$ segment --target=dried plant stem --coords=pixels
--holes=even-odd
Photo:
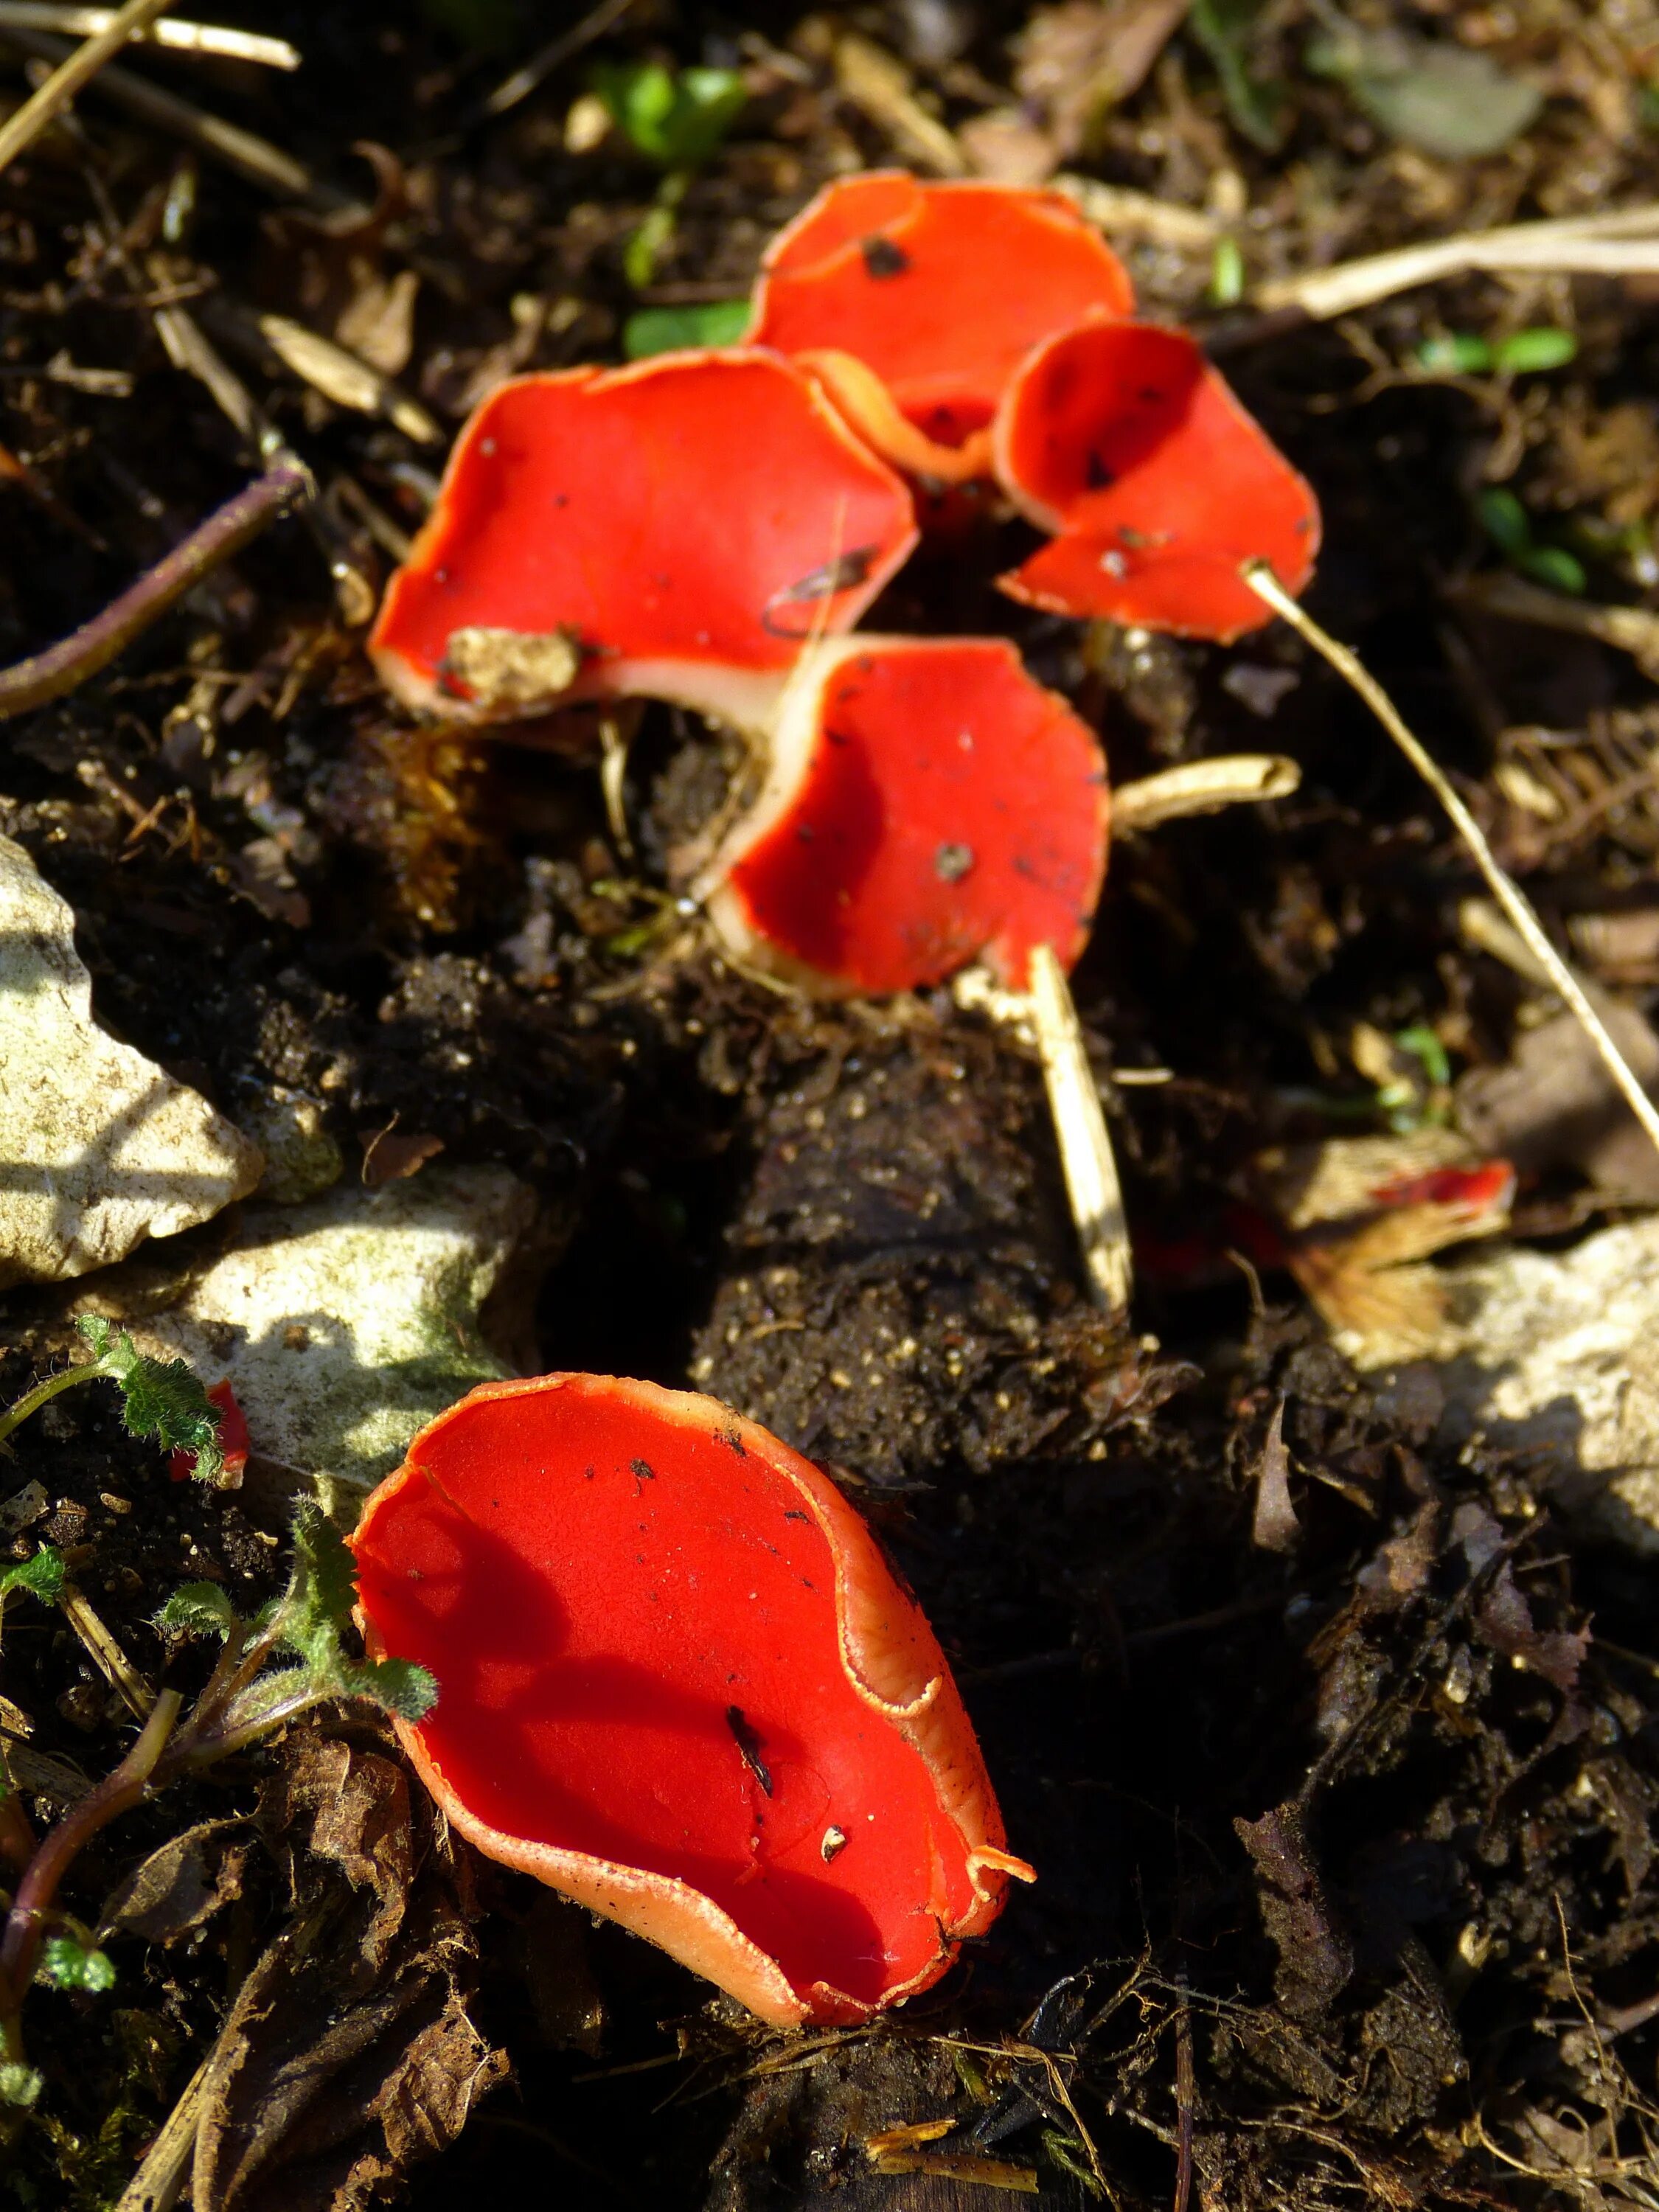
[[[1037,946],[1031,956],[1030,1002],[1067,1193],[1093,1297],[1104,1311],[1121,1316],[1128,1310],[1133,1288],[1132,1258],[1119,1182],[1098,1087],[1086,1055],[1076,1011],[1064,971],[1051,946]]]
[[[0,721],[31,710],[71,691],[96,673],[222,561],[230,556],[291,507],[312,495],[310,474],[294,456],[283,456],[256,480],[222,507],[98,615],[58,644],[0,672]],[[58,1377],[30,1395],[30,1401],[70,1386],[70,1378]],[[0,1437],[15,1422],[0,1416]]]
[[[0,127],[0,171],[3,169],[35,139],[133,35],[143,30],[171,4],[173,0],[128,0],[104,29],[71,53],[20,109]]]
[[[1261,754],[1224,755],[1185,764],[1118,786],[1112,794],[1112,828],[1115,834],[1140,832],[1185,817],[1205,814],[1237,804],[1262,802],[1291,795],[1300,787],[1300,766],[1288,757]]]
[[[1659,1113],[1579,982],[1550,939],[1531,903],[1497,860],[1478,823],[1442,769],[1404,721],[1387,694],[1352,652],[1309,617],[1263,562],[1247,562],[1241,573],[1260,597],[1313,646],[1364,700],[1444,807],[1499,906],[1549,978],[1550,984],[1579,1022],[1616,1085],[1654,1145],[1659,1150]]]
[[[289,70],[299,68],[301,58],[296,49],[286,41],[216,25],[164,21],[132,35],[136,39],[180,52],[218,55]],[[87,37],[100,34],[113,27],[115,11],[107,8],[56,3],[56,0],[0,0],[0,26]]]
[[[1267,312],[1291,308],[1319,320],[1350,313],[1408,289],[1474,270],[1627,274],[1659,272],[1659,204],[1650,204],[1591,216],[1529,222],[1431,240],[1261,286],[1249,304]]]

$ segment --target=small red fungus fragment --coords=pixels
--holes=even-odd
[[[1105,866],[1109,805],[1103,757],[1094,735],[1060,697],[1034,682],[1007,641],[854,636],[807,652],[786,688],[770,732],[769,775],[708,873],[719,883],[706,902],[710,919],[740,954],[823,994],[881,994],[929,986],[981,957],[1012,988],[1025,989],[1030,951],[1044,942],[1069,966],[1086,942]]]
[[[990,450],[985,434],[1007,382],[1030,348],[1093,315],[1133,313],[1133,290],[1124,266],[1070,200],[1055,192],[977,182],[923,182],[903,172],[875,172],[833,182],[770,243],[757,289],[750,339],[808,362],[866,440],[906,471],[953,483],[987,473]]]
[[[928,1986],[1000,1912],[1008,1877],[1030,1872],[1011,1856],[976,1741],[935,1638],[861,1520],[827,1477],[777,1439],[708,1398],[592,1375],[561,1375],[483,1385],[426,1428],[371,1499],[354,1540],[367,1648],[428,1665],[441,1687],[428,1717],[398,1730],[416,1769],[447,1815],[482,1850],[651,1939],[775,2025],[862,2019]]]
[[[742,724],[805,639],[848,629],[914,548],[916,532],[909,496],[901,479],[859,441],[807,374],[775,353],[739,347],[665,355],[622,371],[583,368],[516,379],[500,386],[473,415],[452,453],[435,509],[389,586],[368,645],[384,682],[409,705],[488,717],[520,716],[556,702],[629,695],[665,696]]]
[[[228,1378],[209,1388],[204,1395],[220,1412],[219,1441],[222,1461],[223,1480],[234,1487],[245,1470],[252,1445],[247,1424]],[[197,1453],[180,1448],[169,1454],[168,1470],[171,1480],[176,1482],[192,1479],[196,1469]]]
[[[1272,619],[1271,611],[1237,573],[1247,558],[1266,559],[1288,592],[1300,592],[1311,574],[1321,530],[1314,492],[1274,447],[1188,335],[1148,325],[1095,320],[1036,349],[1010,385],[998,416],[994,438],[997,477],[1024,514],[1057,536],[999,583],[1012,597],[1062,615],[1105,618],[1225,643]]]

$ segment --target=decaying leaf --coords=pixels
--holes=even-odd
[[[1336,1919],[1308,1832],[1305,1810],[1293,1800],[1253,1822],[1237,1819],[1233,1825],[1252,1860],[1256,1875],[1257,1900],[1264,1929],[1279,1954],[1274,1990],[1284,2009],[1295,2019],[1315,2019],[1326,2011],[1353,1973],[1352,1941]]]
[[[240,1895],[248,1849],[245,1823],[235,1819],[202,1822],[168,1839],[129,1874],[105,1905],[100,1936],[118,1932],[165,1945],[194,1931]]]
[[[1531,125],[1543,104],[1539,88],[1504,70],[1488,54],[1443,41],[1422,40],[1393,30],[1367,32],[1349,25],[1340,33],[1313,40],[1305,57],[1309,68],[1340,80],[1361,110],[1390,137],[1448,161],[1476,159],[1498,152]]]
[[[505,2055],[494,2051],[467,2014],[477,1948],[463,1908],[464,1877],[422,1804],[412,1808],[405,1771],[386,1753],[314,1731],[295,1731],[261,1803],[261,1820],[289,1871],[295,1914],[246,1976],[206,2066],[193,2179],[192,2212],[361,2212],[383,2200],[409,2168],[453,2141],[477,2099],[506,2073]]]
[[[1486,1157],[1457,1132],[1430,1127],[1397,1136],[1354,1138],[1269,1150],[1254,1162],[1256,1181],[1285,1234],[1285,1261],[1343,1348],[1368,1363],[1432,1356],[1450,1341],[1446,1295],[1437,1270],[1420,1263],[1452,1243],[1498,1233],[1507,1224],[1515,1174],[1508,1159]]]
[[[1659,1156],[1613,1084],[1582,1026],[1572,1014],[1564,1012],[1517,1035],[1506,1066],[1471,1070],[1456,1085],[1456,1108],[1460,1122],[1476,1145],[1501,1152],[1525,1172],[1565,1165],[1575,1166],[1600,1188],[1634,1200],[1659,1200]],[[1659,1094],[1659,1035],[1639,1011],[1607,1000],[1597,1009],[1644,1086]]]
[[[1275,1408],[1255,1466],[1256,1496],[1252,1521],[1252,1541],[1258,1548],[1283,1553],[1293,1550],[1300,1540],[1301,1528],[1289,1491],[1290,1457],[1283,1436],[1285,1402],[1281,1396]]]

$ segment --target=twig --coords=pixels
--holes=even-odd
[[[283,201],[301,201],[319,214],[368,218],[369,210],[350,195],[316,179],[303,164],[258,135],[228,123],[118,64],[110,64],[98,75],[94,88],[103,97],[151,126],[171,133]],[[13,47],[48,62],[60,62],[69,51],[62,41],[34,32],[0,25],[0,35]]]
[[[1241,573],[1259,596],[1310,642],[1364,700],[1442,804],[1500,907],[1548,975],[1552,986],[1579,1022],[1613,1079],[1654,1145],[1659,1150],[1659,1113],[1574,974],[1554,947],[1530,902],[1497,860],[1478,823],[1445,775],[1404,721],[1387,694],[1352,653],[1310,618],[1279,583],[1266,562],[1246,562]]]
[[[613,27],[628,11],[634,0],[600,0],[600,3],[571,27],[557,34],[515,70],[483,100],[468,119],[468,125],[504,114],[538,88],[545,78],[574,54]]]
[[[1237,803],[1259,803],[1291,795],[1300,787],[1301,772],[1297,763],[1285,756],[1243,754],[1220,757],[1185,764],[1119,786],[1112,794],[1112,826],[1115,833],[1133,833],[1154,828],[1168,821],[1208,813]]]
[[[1459,601],[1483,613],[1594,638],[1631,654],[1649,676],[1659,672],[1659,613],[1646,608],[1601,605],[1559,595],[1506,572],[1466,580],[1455,594]]]
[[[184,52],[220,56],[287,70],[299,68],[302,57],[288,41],[222,26],[163,20],[132,34],[134,40]],[[108,31],[116,19],[112,9],[56,3],[58,0],[0,0],[0,25],[86,38]]]
[[[1094,1301],[1111,1315],[1127,1315],[1133,1286],[1131,1253],[1116,1169],[1097,1085],[1088,1061],[1069,985],[1052,946],[1036,946],[1031,956],[1030,1002],[1067,1192]]]
[[[1316,319],[1328,319],[1374,303],[1405,289],[1472,271],[1536,270],[1566,273],[1651,273],[1659,270],[1659,204],[1650,204],[1593,216],[1529,222],[1425,242],[1294,277],[1272,281],[1256,289],[1250,304],[1267,312],[1293,309]]]
[[[309,473],[295,458],[285,455],[210,517],[108,606],[64,641],[0,673],[0,721],[23,714],[75,690],[111,661],[172,605],[292,506],[310,497],[313,489]],[[68,1387],[65,1378],[52,1378],[56,1388]]]
[[[69,55],[24,105],[0,127],[0,172],[21,154],[134,34],[144,29],[172,3],[172,0],[128,0],[103,30]]]
[[[79,1590],[66,1584],[59,1599],[60,1610],[86,1650],[137,1719],[144,1722],[154,1708],[155,1694],[137,1669],[94,1608]]]

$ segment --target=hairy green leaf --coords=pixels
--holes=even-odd
[[[43,2077],[36,2069],[21,2062],[0,2061],[0,2104],[27,2108],[35,2105],[43,2086]]]
[[[71,1936],[49,1936],[42,1948],[37,1978],[48,1986],[101,1994],[113,1987],[117,1978],[114,1965],[103,1950],[86,1946]]]
[[[0,1574],[0,1594],[16,1587],[24,1589],[46,1604],[55,1604],[61,1597],[65,1581],[65,1564],[61,1552],[48,1545],[43,1545],[27,1559],[12,1565]]]
[[[182,1358],[164,1362],[140,1353],[127,1332],[114,1329],[103,1316],[84,1316],[77,1318],[78,1331],[94,1353],[97,1365],[117,1383],[122,1395],[124,1425],[133,1436],[155,1438],[165,1451],[183,1450],[195,1455],[194,1473],[198,1480],[212,1480],[224,1464],[219,1444],[220,1412],[211,1403],[202,1383]]]
[[[222,1588],[211,1583],[202,1582],[184,1585],[173,1592],[154,1616],[154,1626],[161,1632],[227,1638],[243,1625],[230,1600]]]

